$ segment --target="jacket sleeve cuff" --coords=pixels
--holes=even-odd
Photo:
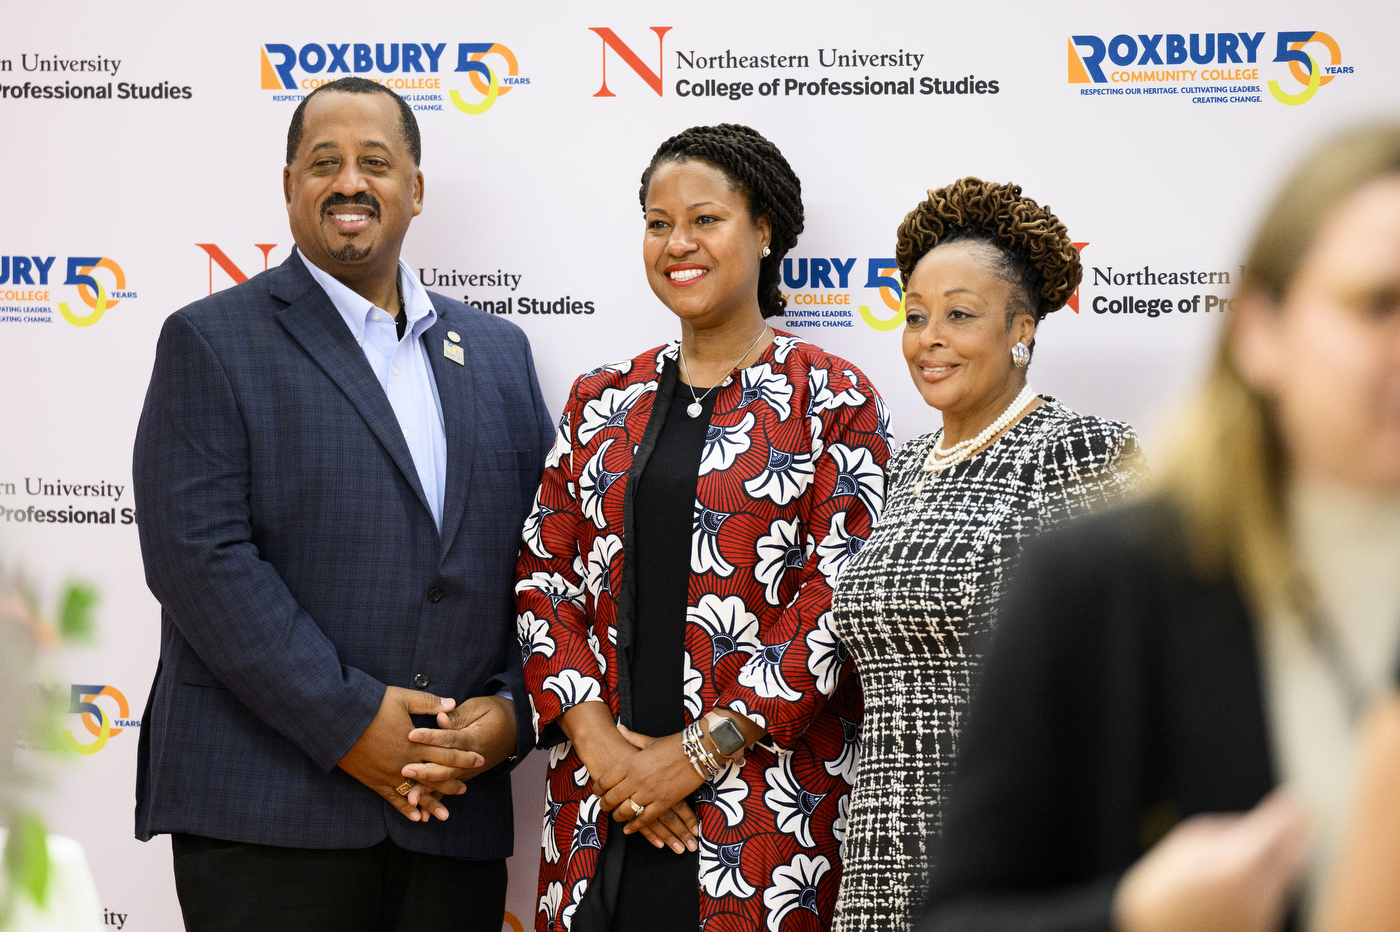
[[[369,727],[382,705],[386,686],[368,674],[356,668],[345,666],[343,670],[349,699],[342,709],[335,710],[327,721],[334,733],[325,735],[325,740],[302,748],[325,773],[335,768]]]

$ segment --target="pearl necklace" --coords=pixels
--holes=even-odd
[[[925,473],[937,473],[970,457],[992,438],[1006,428],[1037,397],[1035,392],[1028,383],[996,420],[975,437],[961,442],[946,450],[941,448],[942,432],[927,457],[922,468]]]

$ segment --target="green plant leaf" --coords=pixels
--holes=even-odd
[[[39,907],[44,905],[48,885],[49,871],[46,830],[41,820],[31,812],[19,812],[12,818],[4,853],[5,869],[11,888],[25,892]]]
[[[70,583],[65,589],[58,618],[59,634],[65,640],[89,640],[94,632],[93,609],[98,600],[97,592],[91,585],[79,583]]]

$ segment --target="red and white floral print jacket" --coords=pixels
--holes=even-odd
[[[760,358],[720,386],[702,456],[691,533],[691,569],[683,674],[686,723],[722,705],[766,726],[769,738],[695,794],[702,828],[699,877],[702,929],[777,932],[828,928],[837,895],[850,789],[856,773],[862,700],[848,655],[831,630],[832,587],[846,562],[859,551],[883,505],[889,421],[881,398],[854,365],[781,331]],[[623,724],[630,724],[631,699],[627,660],[633,622],[628,573],[631,484],[655,442],[652,410],[665,410],[675,385],[675,342],[585,374],[573,386],[524,536],[517,583],[518,632],[537,737],[550,751],[536,925],[539,930],[567,929],[592,880],[611,823],[591,793],[585,768],[554,722],[580,701],[604,700]]]

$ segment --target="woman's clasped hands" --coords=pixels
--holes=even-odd
[[[610,708],[602,702],[587,702],[573,707],[561,720],[561,726],[575,746],[591,778],[593,793],[600,798],[602,810],[610,812],[615,822],[625,823],[624,833],[639,832],[657,847],[669,847],[677,853],[698,850],[699,821],[686,799],[702,784],[701,776],[685,755],[679,733],[660,738],[639,735],[614,722]]]

